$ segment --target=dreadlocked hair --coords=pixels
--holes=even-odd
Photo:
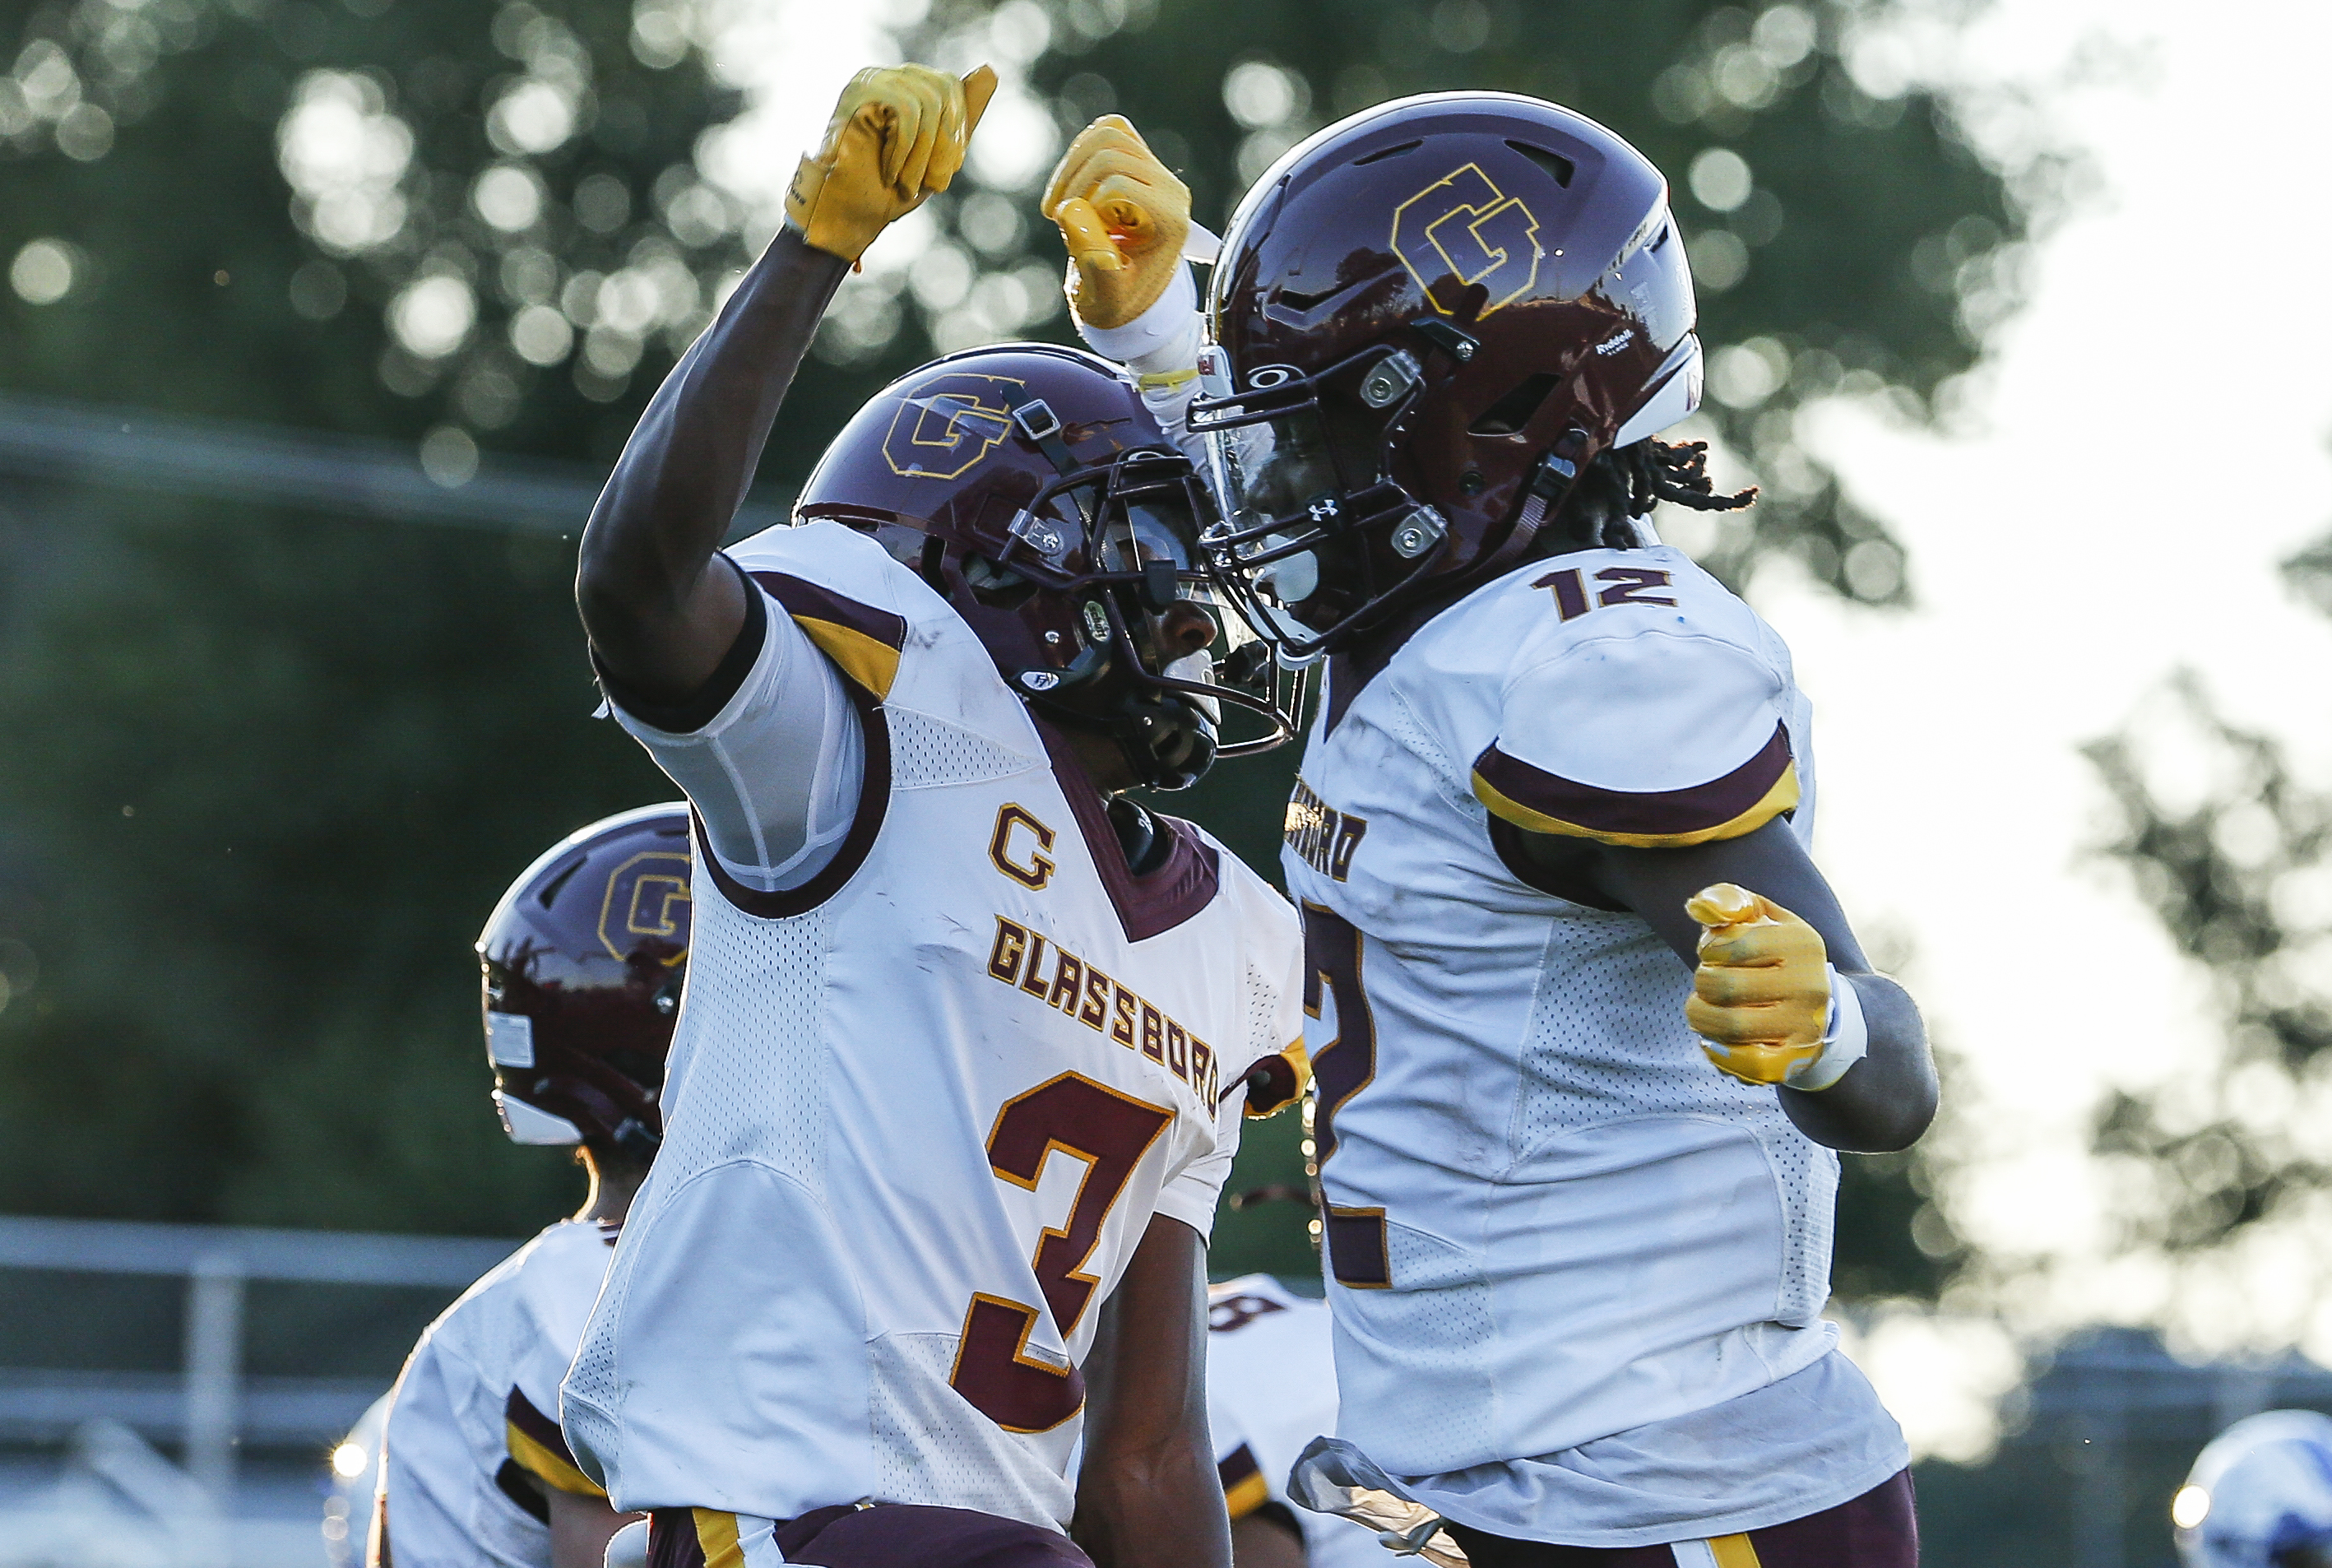
[[[1731,495],[1716,492],[1706,472],[1706,443],[1674,445],[1648,439],[1600,454],[1585,467],[1550,527],[1543,529],[1530,553],[1538,557],[1583,548],[1630,549],[1646,541],[1635,521],[1649,513],[1659,501],[1671,502],[1697,511],[1733,511],[1753,504],[1758,493],[1754,486]]]
[[[1706,472],[1707,443],[1699,441],[1671,445],[1656,439],[1646,439],[1608,454],[1628,486],[1628,511],[1631,517],[1647,515],[1658,502],[1668,502],[1698,511],[1735,511],[1754,504],[1759,493],[1755,485],[1729,495],[1716,492]]]

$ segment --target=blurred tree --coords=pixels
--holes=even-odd
[[[2120,813],[2100,852],[2125,865],[2179,948],[2207,970],[2225,1033],[2222,1056],[2151,1092],[2116,1091],[2098,1111],[2093,1145],[2127,1178],[2114,1184],[2125,1243],[2188,1255],[2226,1246],[2262,1223],[2312,1225],[2332,1175],[2320,1132],[2322,1093],[2332,1061],[2332,997],[2322,961],[2332,940],[2332,791],[2303,775],[2275,740],[2228,720],[2193,672],[2180,672],[2127,728],[2086,748]],[[2332,615],[2332,540],[2324,540],[2285,563],[2287,582],[2316,608]]]
[[[54,492],[0,496],[0,722],[17,741],[0,760],[0,1204],[40,1210],[508,1231],[537,1223],[568,1181],[550,1157],[504,1148],[484,1114],[467,942],[500,885],[558,833],[669,788],[612,729],[584,721],[593,698],[566,595],[572,546]],[[738,93],[707,62],[742,12],[708,0],[43,0],[2,24],[0,152],[12,198],[0,214],[0,388],[403,438],[440,483],[461,484],[487,448],[601,462],[771,223],[774,179],[737,135]],[[2045,196],[1975,157],[1950,106],[1906,73],[1889,32],[1914,0],[1774,4],[1338,0],[941,0],[887,12],[911,54],[960,67],[993,59],[1007,77],[968,174],[847,283],[765,465],[782,484],[875,384],[940,349],[1034,330],[1065,339],[1057,250],[1032,197],[1060,137],[1105,109],[1128,111],[1193,184],[1202,217],[1219,224],[1247,181],[1308,129],[1385,95],[1470,83],[1550,94],[1615,125],[1670,169],[1701,285],[1714,395],[1706,423],[1768,493],[1746,521],[1663,520],[1679,541],[1735,578],[1782,553],[1848,598],[1896,604],[1909,591],[1901,550],[1796,442],[1795,411],[1823,396],[1884,397],[1920,417],[2014,297],[2017,250]],[[1934,1216],[1907,1250],[1914,1161],[1857,1170],[1840,1276],[1868,1291],[1930,1289],[1949,1234]],[[1291,754],[1177,798],[1260,865],[1273,865]],[[1269,1204],[1225,1219],[1225,1257],[1292,1267],[1305,1234],[1299,1208]],[[1238,1185],[1302,1180],[1301,1126],[1294,1116],[1261,1125]]]

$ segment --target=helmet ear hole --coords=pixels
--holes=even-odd
[[[1474,420],[1467,433],[1478,436],[1513,435],[1521,433],[1563,378],[1553,372],[1537,372],[1518,382]]]

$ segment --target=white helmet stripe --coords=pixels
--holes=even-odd
[[[1622,447],[1657,435],[1682,421],[1696,410],[1702,399],[1704,371],[1702,349],[1696,334],[1687,334],[1671,353],[1660,370],[1658,384],[1614,436],[1612,446]]]
[[[574,1145],[582,1142],[581,1133],[571,1122],[546,1112],[496,1089],[492,1095],[505,1131],[512,1142],[523,1145]]]

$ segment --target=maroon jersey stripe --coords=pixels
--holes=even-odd
[[[1667,837],[1706,832],[1735,820],[1762,802],[1791,766],[1792,755],[1786,730],[1778,723],[1772,738],[1755,755],[1729,773],[1707,782],[1676,790],[1639,792],[1610,790],[1563,778],[1504,753],[1494,742],[1474,763],[1475,774],[1498,794],[1526,810],[1593,834]]]

